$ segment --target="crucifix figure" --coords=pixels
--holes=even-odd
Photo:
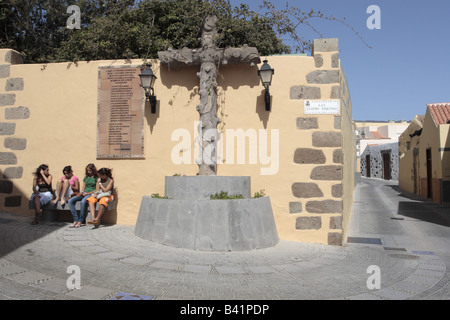
[[[217,65],[222,64],[237,63],[254,65],[261,62],[257,49],[246,45],[240,48],[218,48],[216,44],[217,34],[217,30],[216,25],[218,20],[216,16],[208,16],[204,24],[201,41],[201,48],[197,49],[192,49],[184,48],[180,50],[170,50],[157,53],[163,65],[176,69],[185,66],[200,65],[200,72],[197,74],[200,79],[200,104],[196,107],[200,115],[201,131],[201,144],[202,152],[210,152],[215,149],[210,146],[215,143],[215,137],[204,134],[210,129],[216,129],[220,121],[217,115]],[[199,175],[216,175],[217,171],[217,160],[214,154],[210,157],[216,160],[212,163],[202,158],[199,164]]]

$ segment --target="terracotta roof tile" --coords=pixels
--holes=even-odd
[[[434,120],[437,125],[446,124],[450,124],[450,103],[439,103],[435,104],[429,104],[427,105]]]
[[[385,139],[385,137],[381,135],[378,131],[370,131],[370,132],[374,137],[376,139]]]

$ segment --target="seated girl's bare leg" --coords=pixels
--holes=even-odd
[[[89,201],[88,204],[89,202],[89,208],[91,215],[92,221],[95,221],[96,220],[95,209],[95,203],[93,203]]]
[[[63,184],[62,188],[61,197],[61,205],[64,206],[66,201],[65,199],[65,195],[66,195],[68,188],[69,190],[70,183],[69,185],[69,180],[66,179]]]
[[[97,219],[96,219],[98,222],[99,224],[101,220],[101,217],[105,211],[106,209],[103,205],[99,205],[99,209],[97,215]]]
[[[34,218],[32,222],[32,224],[37,224],[38,222],[38,218],[41,211],[40,197],[39,195],[35,195],[33,200],[34,202],[35,210],[35,214]]]
[[[63,198],[63,196],[61,192],[62,190],[62,182],[63,181],[59,180],[56,187],[56,197],[53,201],[52,199],[52,204],[54,204],[54,205],[58,202],[60,198]]]

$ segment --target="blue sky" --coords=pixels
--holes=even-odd
[[[333,15],[337,18],[344,18],[372,48],[367,47],[353,31],[340,23],[318,19],[312,21],[325,38],[339,38],[340,58],[348,80],[352,103],[354,120],[378,120],[382,121],[393,120],[412,120],[415,115],[425,114],[427,103],[450,102],[450,0],[411,1],[395,0],[298,0],[280,1],[271,1],[278,6],[285,6],[286,2],[305,11],[320,10],[326,15]],[[370,30],[367,26],[367,20],[373,15],[366,12],[370,5],[376,5],[380,8],[381,18],[381,29]],[[300,27],[297,32],[309,39],[321,37],[306,27]],[[256,10],[262,1],[252,0],[243,1],[231,0],[231,4],[248,3],[251,9]]]

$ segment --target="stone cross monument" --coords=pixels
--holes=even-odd
[[[197,107],[200,117],[200,121],[202,128],[201,141],[202,155],[208,153],[215,152],[215,148],[211,148],[215,138],[204,134],[208,129],[216,129],[220,121],[217,115],[217,66],[221,64],[225,65],[231,63],[249,64],[253,66],[261,61],[257,49],[246,45],[240,48],[218,48],[216,44],[217,34],[217,30],[216,25],[218,20],[216,16],[208,16],[204,25],[201,40],[201,48],[195,49],[184,48],[180,50],[170,50],[157,53],[162,64],[167,67],[177,69],[184,66],[200,65],[200,72],[197,74],[200,79],[200,103]],[[199,175],[216,175],[217,171],[217,163],[216,154],[209,154],[207,161],[203,156],[199,165]]]

